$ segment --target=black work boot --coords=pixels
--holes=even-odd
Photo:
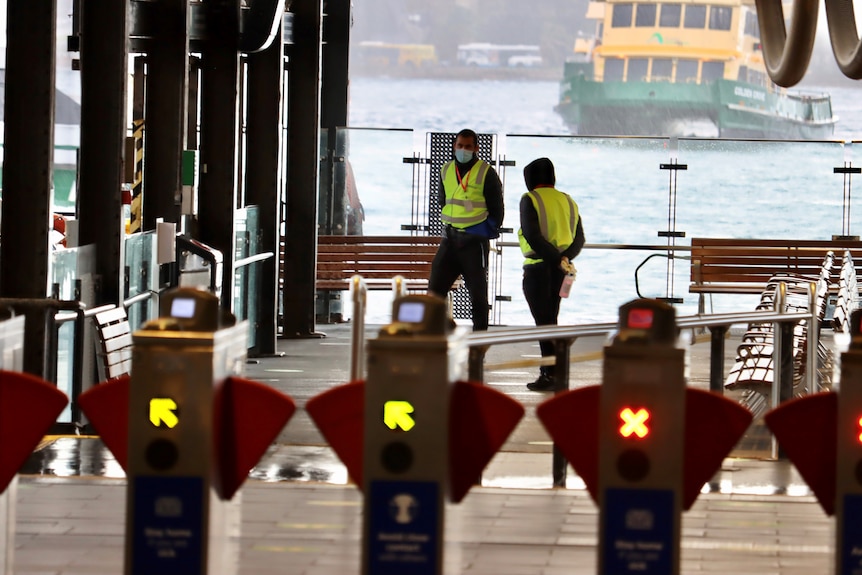
[[[533,382],[527,384],[528,390],[535,391],[554,391],[558,389],[557,383],[554,375],[542,369],[538,378]]]

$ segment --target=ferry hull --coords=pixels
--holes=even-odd
[[[614,136],[676,136],[777,139],[826,139],[832,136],[835,122],[828,96],[805,97],[768,93],[761,88],[738,82],[719,80],[709,84],[675,84],[664,82],[597,82],[578,76],[563,82],[561,102],[556,108],[572,132],[579,135]]]

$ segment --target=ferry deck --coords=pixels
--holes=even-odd
[[[460,505],[446,504],[445,574],[525,575],[529,574],[574,575],[596,573],[598,511],[577,475],[569,468],[566,488],[552,488],[550,439],[535,418],[534,407],[552,394],[527,391],[525,385],[537,368],[519,365],[536,361],[538,345],[525,343],[491,348],[486,359],[486,382],[526,405],[528,413],[483,474],[482,486],[475,486]],[[763,429],[754,424],[689,511],[682,515],[681,573],[796,574],[828,573],[833,568],[834,520],[826,516],[789,461],[771,459],[771,441]],[[241,502],[238,573],[317,575],[360,573],[362,496],[300,408],[237,495]],[[122,572],[125,478],[98,439],[64,436],[50,438],[30,459],[19,477],[15,572],[21,575]],[[308,398],[349,379],[350,324],[320,326],[325,338],[279,341],[282,357],[255,359],[246,366],[246,376],[267,383],[292,396],[301,407]],[[571,388],[600,383],[603,338],[586,338],[572,346]],[[690,386],[708,388],[709,341],[690,345]],[[368,327],[368,338],[376,336],[376,327]],[[727,360],[732,362],[733,334]]]

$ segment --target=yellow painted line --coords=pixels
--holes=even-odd
[[[251,550],[281,553],[318,553],[322,552],[322,548],[298,546],[278,546],[254,545]]]
[[[531,367],[547,365],[553,365],[557,362],[554,357],[540,358],[542,357],[531,358],[522,355],[522,359],[495,363],[486,363],[484,367],[485,371],[527,367]],[[574,363],[601,360],[603,357],[603,350],[578,354],[570,356],[570,363]],[[703,343],[711,341],[711,334],[706,333],[696,334],[693,342],[694,344]]]
[[[554,357],[549,357],[545,358],[524,359],[495,363],[486,363],[484,367],[485,371],[525,367],[530,367],[546,365],[553,365],[557,362]],[[570,363],[574,363],[599,360],[603,358],[603,351],[598,351],[594,352],[586,353],[570,356]]]
[[[696,540],[689,538],[682,541],[682,547],[688,549],[711,550],[747,551],[759,553],[767,552],[770,553],[775,553],[779,552],[784,553],[790,552],[820,554],[830,554],[831,551],[828,545],[804,545],[773,543],[753,541],[723,541],[718,539],[700,540]],[[707,517],[707,525],[709,520]]]
[[[358,507],[362,505],[362,502],[356,501],[325,501],[322,500],[318,501],[309,501],[308,505],[322,506],[333,507]]]
[[[326,524],[304,523],[278,523],[277,526],[281,528],[292,529],[322,530],[329,529],[342,529],[346,526],[343,524]]]

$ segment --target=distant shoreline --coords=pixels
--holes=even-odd
[[[383,68],[352,67],[349,74],[353,77],[414,79],[461,80],[501,80],[550,81],[559,82],[563,74],[563,67],[536,67],[532,68],[516,67],[472,67],[460,66],[454,67],[437,65],[418,68],[392,66]]]

